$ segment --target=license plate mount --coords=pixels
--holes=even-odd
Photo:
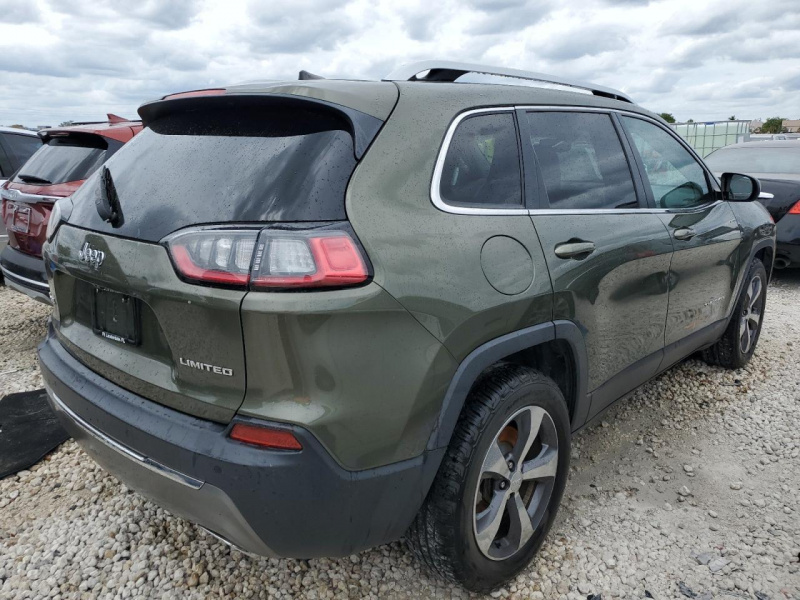
[[[31,208],[28,206],[20,205],[15,203],[9,202],[9,207],[12,214],[10,226],[11,230],[17,233],[28,234],[30,230],[30,226]]]
[[[95,287],[93,303],[93,328],[96,334],[115,342],[123,344],[136,345],[140,344],[140,313],[139,300],[133,297],[106,289]]]

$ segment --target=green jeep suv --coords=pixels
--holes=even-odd
[[[774,252],[774,224],[758,202],[759,182],[741,174],[714,178],[697,155],[660,120],[621,92],[535,73],[456,63],[426,62],[402,68],[382,81],[323,80],[302,72],[300,81],[253,84],[175,94],[141,106],[145,128],[70,198],[57,203],[47,236],[46,264],[54,302],[52,322],[38,353],[51,404],[89,456],[131,487],[246,552],[296,558],[344,556],[404,537],[428,568],[475,591],[491,590],[525,567],[543,542],[557,512],[569,471],[570,437],[621,397],[697,350],[711,363],[734,369],[748,363],[758,340]]]

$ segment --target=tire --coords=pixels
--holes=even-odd
[[[568,476],[570,452],[570,420],[564,397],[554,381],[534,369],[510,364],[500,364],[487,370],[473,386],[431,490],[405,538],[413,553],[429,570],[474,592],[486,593],[506,582],[527,566],[542,544],[556,515]],[[527,446],[522,469],[507,462],[521,455]],[[538,418],[542,418],[536,436],[532,436]],[[523,514],[531,519],[526,529]]]
[[[760,335],[766,303],[767,275],[765,268],[761,261],[756,258],[751,263],[730,321],[722,337],[711,347],[703,351],[702,355],[705,362],[729,369],[737,369],[746,365],[753,355]],[[754,285],[759,287],[753,299]]]

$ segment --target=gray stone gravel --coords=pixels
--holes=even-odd
[[[679,585],[702,598],[800,599],[800,317],[800,275],[782,275],[769,289],[768,314],[756,356],[746,369],[729,373],[692,359],[655,380],[605,415],[604,420],[576,437],[571,477],[560,516],[538,558],[517,579],[491,596],[520,599],[582,599],[597,593],[604,598],[645,598],[645,589],[656,599],[682,598]],[[253,559],[232,550],[139,496],[102,471],[71,441],[30,470],[0,481],[0,598],[384,598],[469,597],[464,591],[424,574],[400,542],[341,560],[302,560]],[[0,287],[0,395],[42,387],[33,349],[44,331],[47,308]]]

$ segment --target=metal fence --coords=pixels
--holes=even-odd
[[[698,123],[678,123],[669,125],[703,157],[722,147],[749,139],[749,132],[750,120],[739,120],[731,121],[725,121]]]

